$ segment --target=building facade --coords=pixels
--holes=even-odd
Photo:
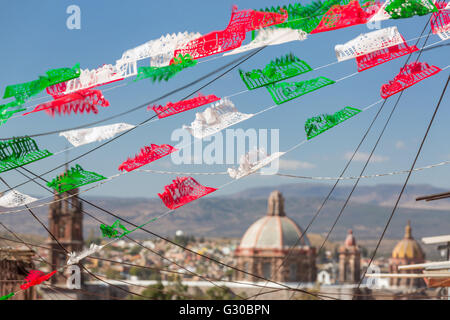
[[[274,191],[269,195],[268,204],[267,215],[261,218],[251,225],[243,236],[239,245],[235,251],[235,255],[237,266],[240,269],[263,278],[279,282],[303,282],[308,283],[315,282],[316,278],[316,249],[310,246],[307,234],[303,235],[302,229],[291,219],[286,216],[284,209],[284,199],[282,195],[279,191]],[[257,277],[251,276],[242,272],[236,272],[234,276],[236,280],[257,282],[263,280]]]
[[[35,254],[32,250],[11,249],[7,248],[0,248],[0,297],[16,291],[19,287],[19,285],[25,283],[24,279],[28,274],[30,270],[34,269],[34,264],[32,259]],[[32,300],[36,299],[36,293],[35,288],[32,287],[8,299],[11,300]]]

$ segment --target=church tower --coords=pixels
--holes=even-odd
[[[54,235],[61,245],[65,247],[70,252],[80,252],[83,248],[83,223],[82,204],[78,197],[74,196],[64,199],[64,198],[78,193],[78,188],[59,194],[56,191],[54,197],[55,202],[51,203],[49,207],[49,213],[48,217],[49,221],[49,230]],[[67,259],[67,255],[53,238],[49,236],[47,243],[50,248],[51,246],[50,257],[50,261],[53,265],[52,269],[56,269],[66,264]],[[58,273],[51,278],[53,284],[65,284],[66,278]],[[57,201],[61,199],[65,200]]]
[[[358,283],[360,279],[360,260],[361,262],[360,254],[360,250],[356,244],[356,240],[353,234],[352,230],[349,230],[345,241],[343,246],[339,247],[339,283]]]

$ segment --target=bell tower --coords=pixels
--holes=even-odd
[[[50,204],[48,217],[49,221],[49,230],[66,250],[70,252],[80,252],[83,248],[83,224],[82,203],[76,195],[78,192],[78,188],[76,188],[60,194],[55,191],[54,202]],[[49,237],[47,241],[48,246],[51,247],[50,258],[53,270],[65,265],[67,260],[67,255],[53,238]],[[65,284],[66,280],[59,272],[51,278],[53,284]]]

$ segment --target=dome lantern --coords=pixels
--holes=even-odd
[[[269,216],[286,216],[285,212],[284,211],[284,199],[281,193],[277,189],[270,194],[268,201],[268,205],[267,214]]]

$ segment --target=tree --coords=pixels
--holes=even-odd
[[[106,277],[109,279],[123,279],[123,278],[118,270],[112,269],[113,268],[108,268],[105,273]]]

